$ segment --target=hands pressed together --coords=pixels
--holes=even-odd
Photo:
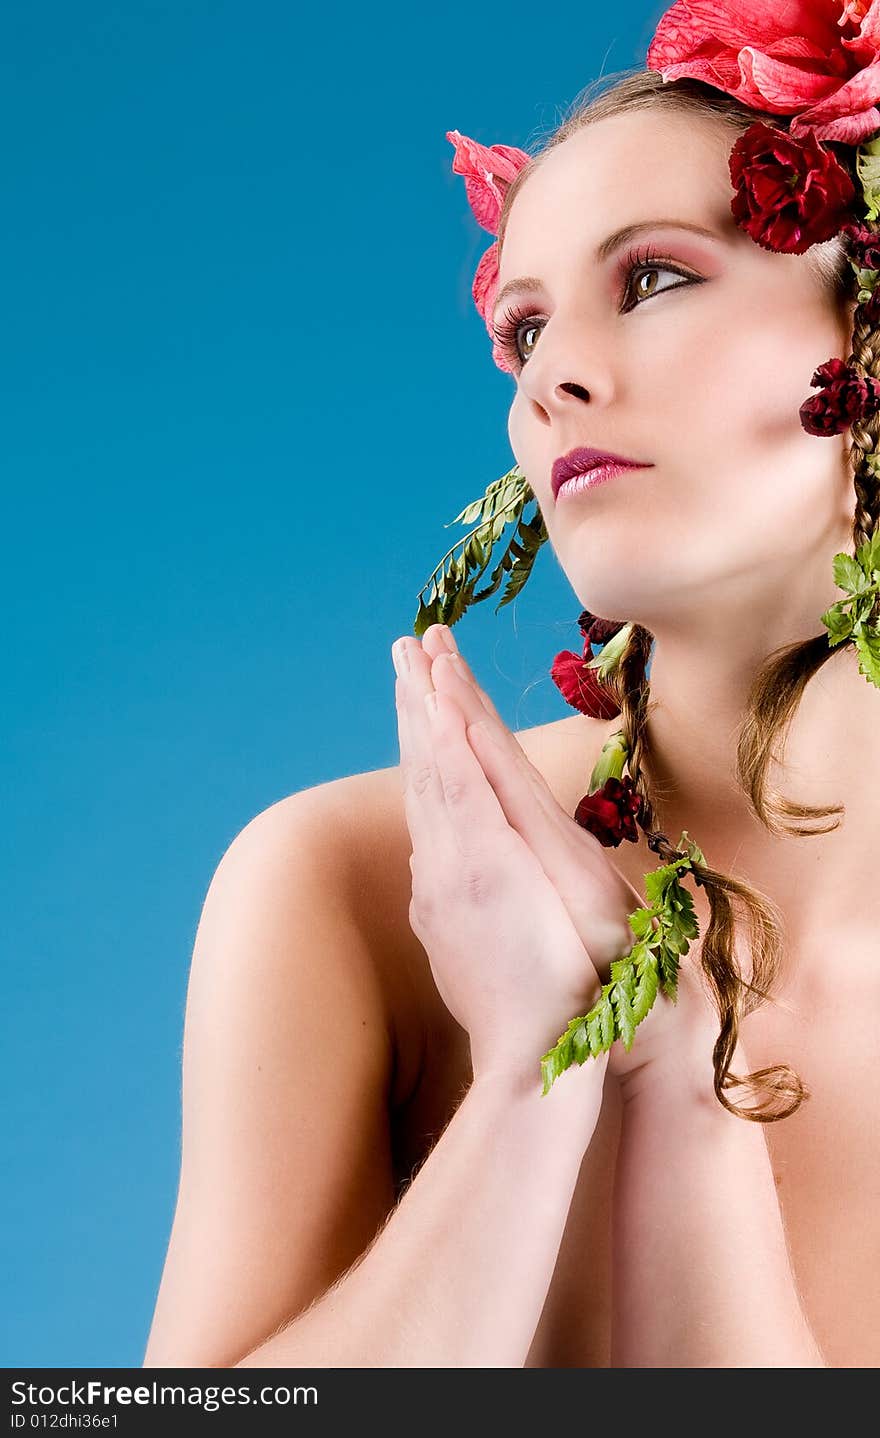
[[[613,864],[606,849],[561,807],[540,772],[534,767],[461,656],[447,627],[433,624],[421,638],[403,635],[391,649],[397,674],[395,692],[406,819],[412,844],[410,925],[427,953],[441,998],[470,1037],[474,1078],[491,1072],[540,1080],[540,1059],[576,1015],[585,1015],[598,999],[612,962],[630,952],[634,939],[626,917],[645,900]],[[650,1065],[678,1061],[681,1051],[698,1056],[711,1075],[711,1049],[718,1032],[718,1018],[692,964],[682,963],[677,1004],[660,995],[637,1032],[629,1054],[618,1040],[607,1054],[586,1062],[604,1064],[623,1082]]]

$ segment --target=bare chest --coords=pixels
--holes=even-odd
[[[745,1018],[742,1034],[754,1069],[786,1061],[802,1076],[811,1096],[791,1118],[763,1126],[801,1302],[828,1362],[835,1367],[880,1367],[880,1230],[875,1219],[880,1205],[880,1091],[876,1079],[880,1066],[880,945],[872,967],[861,952],[855,969],[873,976],[858,983],[848,978],[847,952],[830,959],[826,971]],[[607,1076],[600,1120],[582,1165],[542,1315],[525,1367],[609,1367],[611,1350],[613,1184],[622,1113],[617,1081]],[[401,1192],[441,1134],[472,1078],[466,1036],[450,1015],[445,1024],[433,1008],[419,1087],[395,1122],[396,1163]]]
[[[743,1034],[753,1068],[790,1062],[806,1084],[811,1095],[793,1116],[764,1128],[801,1302],[826,1359],[832,1367],[880,1367],[880,1237],[876,1217],[880,1203],[880,1091],[877,1084],[880,1049],[880,945],[873,944],[873,952],[830,948],[823,972],[790,987],[777,1004],[764,1006],[744,1019]]]

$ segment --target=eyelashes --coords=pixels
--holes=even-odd
[[[535,328],[539,320],[533,313],[514,302],[493,323],[496,342],[507,362],[520,368],[529,361],[527,355],[524,359],[519,352],[519,338],[526,321],[530,322],[527,328]],[[703,279],[685,273],[649,246],[629,253],[622,263],[620,272],[624,278],[623,296],[626,301],[630,296],[633,277],[641,270],[656,270],[678,275],[685,284],[669,287],[675,290],[689,284],[703,283]],[[630,303],[621,309],[620,313],[627,313],[657,293],[667,293],[667,289],[652,293]]]

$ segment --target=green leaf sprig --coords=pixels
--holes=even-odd
[[[858,147],[856,154],[856,169],[866,209],[864,219],[875,223],[880,215],[880,135]]]
[[[554,1046],[541,1058],[542,1094],[546,1096],[557,1077],[575,1062],[579,1064],[608,1050],[618,1037],[629,1052],[638,1026],[649,1013],[660,990],[675,1003],[680,956],[688,952],[690,941],[700,935],[691,895],[678,880],[681,873],[705,863],[704,855],[684,830],[678,847],[686,853],[644,876],[648,903],[627,916],[635,941],[628,955],[610,963],[610,981],[602,986],[600,999],[586,1015],[573,1018]]]
[[[820,617],[829,634],[829,647],[851,639],[859,655],[859,671],[875,686],[880,687],[880,626],[872,617],[880,595],[880,532],[857,549],[855,557],[842,552],[834,556],[833,567],[835,584],[846,592],[847,597],[837,602]]]
[[[529,577],[537,552],[548,536],[539,509],[529,521],[523,517],[523,509],[535,497],[523,473],[516,466],[501,478],[490,483],[483,497],[467,506],[450,524],[478,522],[470,534],[457,541],[438,564],[419,594],[413,633],[419,638],[431,624],[442,623],[452,627],[471,605],[489,597],[498,590],[506,573],[510,577],[495,612],[516,597]],[[493,548],[504,529],[510,522],[516,526],[500,561],[490,575],[488,587],[476,593],[476,586],[489,564]],[[427,599],[421,598],[427,589]]]

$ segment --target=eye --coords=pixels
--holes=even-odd
[[[701,283],[700,277],[688,274],[673,263],[666,261],[648,246],[647,250],[634,252],[626,256],[622,264],[621,272],[625,278],[624,297],[627,301],[634,292],[637,300],[651,298],[654,294],[667,292],[663,290],[657,290],[655,286],[646,292],[638,290],[638,279],[634,291],[632,282],[635,275],[643,277],[664,273],[674,275],[689,283]],[[630,303],[623,311],[624,313],[635,307],[635,303]],[[673,285],[673,289],[680,288],[680,285]]]
[[[537,329],[538,317],[530,314],[514,304],[506,309],[493,322],[496,343],[509,364],[515,367],[525,364],[530,356],[522,354],[519,342],[521,332],[530,333]]]
[[[646,299],[689,284],[703,283],[702,278],[685,273],[672,263],[665,263],[650,248],[646,251],[637,251],[626,256],[620,269],[624,280],[622,313],[628,313]],[[530,359],[530,354],[523,354],[520,345],[520,337],[535,332],[544,321],[540,317],[514,304],[500,315],[493,325],[496,341],[508,363],[521,367]],[[642,278],[663,273],[677,276],[683,283],[659,289],[655,285],[647,290],[638,290],[639,280],[633,281],[638,274]]]

